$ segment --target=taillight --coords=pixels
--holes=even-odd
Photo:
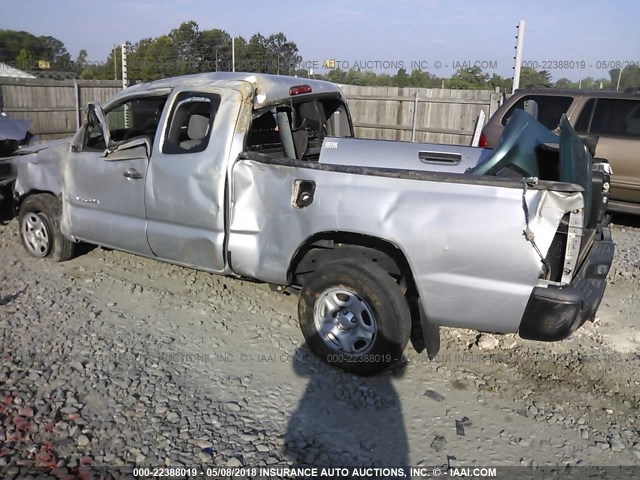
[[[484,133],[481,133],[479,140],[479,145],[477,145],[481,148],[487,148],[488,145],[486,137]]]
[[[293,96],[301,94],[311,93],[313,91],[312,90],[311,86],[307,85],[300,85],[298,86],[294,86],[289,89],[289,96]]]

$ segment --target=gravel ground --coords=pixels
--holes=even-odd
[[[640,328],[636,323],[640,309],[640,232],[636,219],[621,218],[612,226],[618,247],[609,287],[595,323],[587,325],[565,342],[547,344],[524,341],[513,335],[497,337],[462,330],[442,329],[442,351],[434,362],[408,349],[406,367],[366,380],[336,370],[320,362],[306,348],[297,324],[296,297],[273,293],[265,285],[214,276],[100,248],[87,249],[77,258],[59,265],[29,257],[20,246],[15,219],[0,226],[0,321],[2,347],[0,373],[0,465],[16,467],[5,471],[10,476],[25,464],[73,470],[83,465],[146,466],[331,464],[352,465],[640,465],[639,363]]]

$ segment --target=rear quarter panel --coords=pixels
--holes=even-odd
[[[540,258],[523,235],[525,223],[522,205],[522,189],[483,185],[380,177],[270,164],[251,160],[240,160],[234,164],[231,181],[231,202],[228,246],[232,268],[236,273],[279,284],[288,284],[287,272],[292,258],[305,240],[316,233],[336,231],[364,234],[384,239],[400,248],[408,260],[429,320],[436,324],[498,332],[515,332],[541,269]],[[531,213],[531,226],[543,255],[548,249],[560,220],[566,211],[582,206],[582,194],[529,190],[525,197]],[[292,206],[292,188],[296,178],[316,182],[315,199],[309,207],[301,209]]]

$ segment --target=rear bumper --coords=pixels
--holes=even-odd
[[[614,253],[614,245],[609,227],[605,227],[598,238],[592,246],[590,251],[579,270],[569,285],[559,286],[535,287],[525,310],[519,329],[519,334],[522,338],[541,341],[555,341],[565,339],[586,321],[594,317],[604,294],[606,286],[606,278],[612,262]]]

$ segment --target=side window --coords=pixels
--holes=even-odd
[[[588,133],[591,122],[593,110],[594,106],[596,102],[595,99],[590,99],[585,105],[582,110],[576,122],[575,127],[576,132],[584,133]]]
[[[166,96],[153,96],[132,99],[118,105],[105,112],[105,118],[110,134],[110,141],[117,143],[138,136],[147,136],[153,142],[164,106],[166,102]],[[105,149],[106,147],[98,119],[90,116],[86,134],[85,146],[91,149]]]
[[[617,136],[635,138],[640,138],[640,101],[636,100],[616,99],[601,99],[597,101],[594,112],[589,133],[603,135]]]
[[[565,96],[539,95],[527,95],[519,99],[507,112],[502,119],[502,125],[506,125],[507,121],[511,116],[516,108],[529,111],[537,109],[537,120],[547,128],[551,130],[556,129],[563,113],[566,113],[573,102],[573,98]]]
[[[208,145],[215,118],[221,99],[221,95],[189,92],[183,92],[177,96],[171,113],[162,149],[163,153],[171,154],[194,153],[204,151]]]
[[[324,102],[325,111],[328,117],[327,122],[327,136],[340,137],[350,137],[352,136],[350,123],[346,107],[342,102],[336,101],[332,102]]]

